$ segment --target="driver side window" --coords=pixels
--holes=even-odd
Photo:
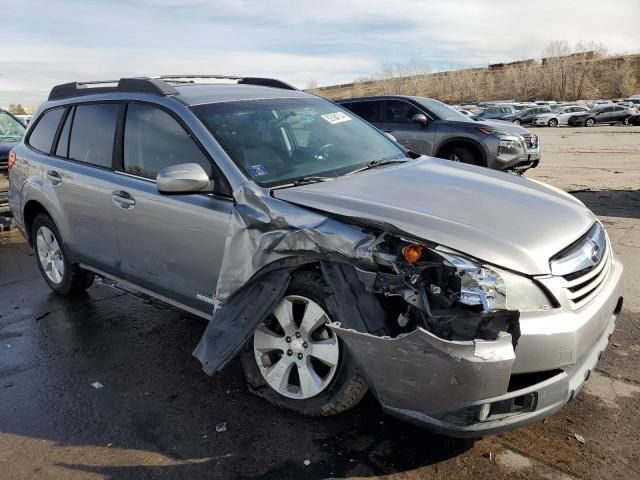
[[[412,119],[413,115],[422,113],[418,108],[407,102],[396,100],[387,100],[385,106],[384,121],[388,123],[412,123]]]
[[[158,172],[169,166],[184,163],[198,163],[210,176],[212,169],[211,163],[192,138],[185,130],[171,115],[160,109],[149,105],[132,103],[128,104],[124,132],[124,171],[133,175],[155,180]]]

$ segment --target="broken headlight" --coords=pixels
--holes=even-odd
[[[465,305],[480,307],[483,312],[502,309],[511,310],[526,311],[543,310],[551,308],[550,301],[546,295],[531,279],[491,266],[481,265],[465,257],[458,254],[438,250],[437,253],[455,268],[460,279],[460,291],[458,302]]]

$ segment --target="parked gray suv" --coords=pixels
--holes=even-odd
[[[521,172],[538,165],[540,158],[540,145],[538,137],[520,126],[512,123],[495,120],[475,120],[436,100],[422,97],[400,96],[378,96],[339,100],[338,103],[385,132],[394,136],[400,144],[414,152],[469,164],[479,165],[498,170],[510,170]]]
[[[275,79],[235,78],[237,84],[221,83],[218,78],[127,78],[111,84],[67,84],[55,87],[30,124],[24,141],[12,150],[9,200],[18,227],[32,245],[43,278],[58,295],[73,295],[88,289],[97,274],[210,320],[194,353],[208,374],[216,373],[239,354],[250,390],[274,404],[310,415],[332,415],[357,405],[369,388],[388,413],[451,435],[474,436],[511,429],[549,416],[574,397],[606,347],[622,305],[622,267],[600,222],[581,202],[556,188],[503,172],[412,154],[351,112],[327,100],[297,90]]]

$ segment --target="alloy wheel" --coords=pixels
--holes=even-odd
[[[55,236],[51,230],[45,226],[41,226],[38,230],[36,236],[36,247],[39,261],[47,278],[56,285],[61,283],[64,277],[65,270],[63,256],[61,249]]]
[[[329,317],[319,304],[308,298],[297,295],[288,295],[279,302],[269,317],[255,331],[253,341],[254,355],[261,374],[267,383],[280,394],[286,397],[296,399],[306,399],[314,397],[326,389],[335,375],[340,355],[340,351],[337,336],[326,326],[330,321]]]

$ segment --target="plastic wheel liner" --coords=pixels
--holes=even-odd
[[[514,346],[519,334],[518,312],[510,312],[490,318],[477,314],[477,323],[487,326],[479,337],[463,341],[444,339],[420,327],[394,337],[389,334],[389,313],[372,290],[380,268],[374,254],[381,235],[393,230],[393,226],[372,225],[370,229],[349,224],[325,214],[297,206],[272,197],[265,191],[247,184],[234,193],[235,205],[230,224],[214,302],[213,316],[194,352],[207,374],[212,375],[231,361],[286,292],[292,271],[308,263],[319,264],[329,290],[326,301],[334,322],[330,326],[352,353],[381,403],[393,408],[438,412],[459,405],[506,392],[515,355]]]

